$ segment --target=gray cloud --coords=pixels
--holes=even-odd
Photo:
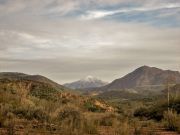
[[[180,27],[165,27],[161,28],[143,23],[126,23],[116,22],[116,20],[79,20],[78,16],[82,14],[77,14],[77,16],[70,17],[65,15],[81,9],[82,8],[84,13],[90,9],[100,9],[96,4],[105,5],[122,3],[125,1],[113,0],[114,1],[106,0],[91,1],[79,0],[70,0],[66,1],[58,0],[48,1],[50,0],[44,0],[44,2],[35,0],[30,1],[22,0],[8,0],[4,2],[0,1],[0,13],[0,26],[0,71],[14,71],[23,72],[31,74],[41,74],[51,78],[61,83],[63,83],[81,78],[87,75],[91,75],[103,78],[108,81],[111,81],[124,75],[139,66],[146,65],[155,66],[166,69],[179,70],[178,64],[180,59],[179,46],[180,41],[179,37],[180,33]],[[144,1],[142,5],[145,7],[151,7],[157,3],[162,4],[155,7],[162,7],[162,5],[167,5],[169,1],[154,0],[150,2]],[[52,18],[53,14],[59,14],[58,18]],[[138,4],[141,2],[137,0]]]

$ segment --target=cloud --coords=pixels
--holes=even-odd
[[[108,81],[111,81],[122,76],[141,65],[147,65],[154,66],[166,69],[172,69],[177,70],[180,57],[179,51],[180,49],[180,41],[179,37],[180,33],[180,27],[172,25],[173,26],[160,27],[164,22],[171,23],[178,23],[179,4],[175,1],[163,0],[144,0],[142,3],[142,0],[114,0],[56,0],[51,1],[47,0],[40,1],[36,0],[26,1],[28,0],[7,0],[3,2],[0,0],[0,59],[1,71],[15,71],[33,74],[42,74],[61,83],[63,83],[81,78],[89,74],[103,78]],[[145,15],[151,18],[145,22],[144,20],[140,23],[129,21],[124,22],[116,17],[109,19],[103,19],[107,17],[115,15],[121,12],[123,12],[123,14],[133,20],[137,19],[137,16],[130,16],[134,13],[142,13],[149,12]],[[78,18],[78,17],[83,15],[90,20],[85,21]],[[147,23],[153,21],[160,23],[158,25],[151,25]],[[173,18],[166,20],[160,18],[165,18],[170,15]],[[157,16],[162,21],[158,22]],[[144,19],[144,15],[140,17]]]
[[[96,10],[98,11],[87,11],[83,16],[82,14],[80,18],[84,20],[88,20],[95,19],[104,18],[104,17],[116,14],[123,13],[139,12],[146,12],[153,11],[157,10],[170,9],[180,8],[180,3],[178,4],[173,4],[169,3],[169,4],[164,5],[147,7],[137,7],[120,9],[111,11],[101,10],[103,11],[99,10],[101,11]]]
[[[0,52],[0,61],[3,66],[3,71],[17,71],[22,72],[43,74],[61,83],[77,79],[90,74],[104,78],[109,81],[119,77],[127,73],[134,68],[143,65],[155,66],[167,69],[176,69],[180,57],[179,52],[180,48],[179,44],[180,42],[179,38],[180,32],[179,28],[158,28],[146,25],[138,24],[132,24],[98,21],[83,22],[76,20],[65,22],[48,23],[36,24],[36,27],[30,31],[26,29],[29,25],[28,23],[24,26],[20,28],[25,30],[18,31],[18,29],[13,31],[1,31],[0,42],[3,43],[0,47],[5,49]],[[43,45],[50,40],[49,44],[53,46],[48,48],[38,45],[42,43]],[[44,31],[49,31],[45,35]],[[48,25],[49,26],[44,29]]]

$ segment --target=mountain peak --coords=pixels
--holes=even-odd
[[[150,66],[145,65],[138,68],[139,69],[159,69],[155,67],[150,67]]]
[[[169,76],[173,76],[178,84],[180,81],[180,73],[176,71],[167,70],[163,70],[155,67],[151,67],[144,65],[146,66],[142,66],[136,69],[132,72],[128,74],[121,78],[115,80],[111,83],[103,87],[103,89],[113,90],[116,89],[127,89],[131,88],[140,87],[158,85],[163,85],[165,81]]]
[[[90,81],[99,80],[97,78],[90,75],[89,75],[84,78],[80,80],[82,81]]]
[[[150,73],[156,72],[160,72],[164,70],[154,67],[152,67],[145,65],[143,66],[142,66],[136,69],[135,71],[140,72],[152,72]]]
[[[88,76],[84,78],[74,82],[70,83],[67,83],[63,85],[65,86],[72,89],[83,89],[90,88],[99,87],[103,86],[107,84],[108,83],[97,78],[90,75],[88,75]]]
[[[145,69],[148,68],[152,68],[152,67],[145,65],[140,67],[141,68]]]

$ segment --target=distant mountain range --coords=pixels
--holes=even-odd
[[[73,89],[86,89],[98,87],[104,86],[108,84],[107,82],[101,80],[96,78],[97,77],[88,76],[80,80],[70,83],[68,83],[64,84],[65,87]]]
[[[115,80],[111,83],[98,89],[105,91],[107,90],[111,90],[128,89],[137,87],[141,87],[157,85],[164,85],[164,84],[168,77],[173,77],[175,82],[173,83],[180,83],[180,74],[178,71],[164,70],[155,67],[144,66],[137,68],[137,69],[121,78]]]
[[[155,67],[144,66],[137,68],[137,69],[121,78],[115,80],[111,83],[108,84],[107,82],[101,80],[96,78],[97,77],[88,76],[84,78],[77,81],[71,83],[67,83],[63,85],[61,85],[43,76],[39,75],[30,75],[21,73],[11,72],[4,72],[0,73],[0,81],[3,82],[4,80],[8,80],[10,82],[27,82],[27,81],[35,84],[40,83],[44,86],[48,86],[48,88],[52,88],[53,89],[63,91],[61,90],[76,89],[98,90],[103,91],[119,90],[128,89],[133,89],[137,88],[141,89],[145,89],[148,87],[155,87],[164,86],[164,84],[168,77],[173,77],[174,79],[174,83],[180,83],[180,74],[178,71],[164,70]]]

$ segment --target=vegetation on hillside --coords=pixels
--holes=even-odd
[[[179,122],[180,118],[180,97],[177,93],[171,95],[169,107],[169,111],[166,97],[164,95],[160,98],[139,98],[137,95],[136,98],[130,98],[127,100],[110,100],[111,98],[105,101],[104,99],[94,98],[89,97],[58,90],[48,84],[41,82],[29,80],[18,80],[0,79],[0,134],[4,135],[9,134],[9,135],[18,134],[52,134],[75,135],[89,135],[87,134],[104,135],[110,133],[113,135],[130,135],[134,134],[136,135],[153,134],[156,132],[155,128],[159,127],[163,127],[168,130],[172,130],[180,132]],[[135,93],[131,95],[136,95]]]
[[[91,118],[86,117],[85,112],[90,112],[99,113],[108,111],[108,106],[105,102],[97,101],[101,104],[96,104],[97,100],[70,93],[63,91],[63,92],[55,89],[49,85],[44,83],[32,81],[24,80],[18,81],[20,80],[12,80],[4,79],[0,81],[0,128],[7,129],[7,131],[2,130],[2,134],[12,134],[20,130],[22,130],[30,133],[32,132],[46,132],[50,134],[51,132],[60,133],[66,135],[74,134],[97,133],[97,127],[95,127],[95,120],[89,119]],[[1,129],[0,132],[1,135]]]

